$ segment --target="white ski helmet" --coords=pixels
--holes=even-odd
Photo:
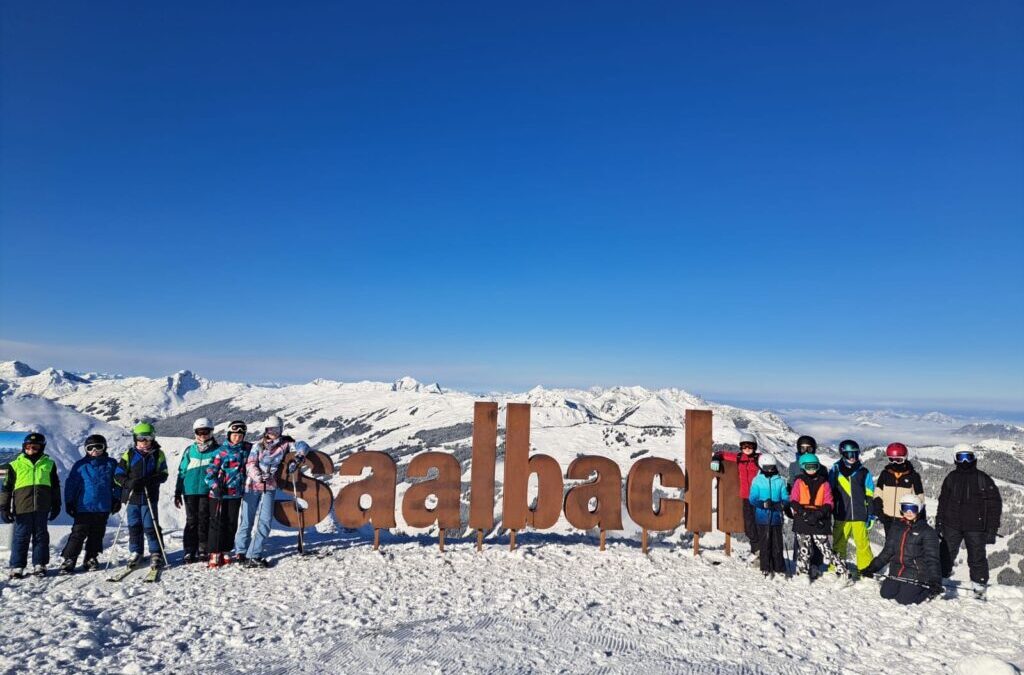
[[[914,493],[906,493],[899,500],[899,509],[902,514],[905,505],[912,505],[919,509],[924,506],[922,496]]]
[[[758,464],[760,468],[775,467],[777,466],[777,461],[775,457],[770,454],[765,453],[760,456],[758,460]]]
[[[262,426],[264,430],[271,429],[275,429],[279,432],[283,432],[283,422],[281,418],[276,415],[272,415],[265,420]]]
[[[202,417],[197,419],[196,419],[193,425],[193,430],[195,431],[201,429],[213,429],[214,425],[209,418]]]
[[[741,445],[744,443],[751,443],[755,445],[755,448],[758,444],[754,435],[750,433],[746,432],[740,435],[739,445]]]

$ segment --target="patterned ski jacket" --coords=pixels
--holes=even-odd
[[[261,441],[253,445],[246,461],[246,476],[245,491],[272,492],[278,488],[277,476],[278,470],[284,457],[293,448],[294,439],[286,435],[281,437],[268,447],[265,442]]]
[[[247,451],[246,442],[235,445],[226,443],[221,445],[207,466],[205,480],[209,497],[217,499],[240,499],[244,493],[245,477],[243,468]]]
[[[206,470],[221,445],[213,438],[202,446],[197,442],[191,443],[181,456],[178,469],[175,491],[175,497],[190,495],[202,495],[208,493],[208,487],[206,483]]]

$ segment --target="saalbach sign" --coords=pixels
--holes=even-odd
[[[506,419],[501,527],[509,532],[512,549],[517,531],[551,529],[562,514],[571,525],[582,530],[599,530],[602,548],[607,531],[622,530],[622,474],[617,462],[598,455],[578,456],[565,470],[565,479],[583,482],[564,490],[562,468],[551,455],[530,454],[530,404],[508,403]],[[642,528],[643,550],[647,549],[647,531],[672,531],[682,524],[695,536],[695,548],[701,534],[711,531],[713,482],[717,477],[717,529],[729,534],[743,530],[736,464],[726,463],[725,472],[716,474],[709,469],[712,452],[712,412],[707,410],[685,411],[685,472],[674,459],[657,457],[639,458],[626,475],[625,502],[629,517]],[[396,527],[397,463],[387,452],[362,450],[346,457],[336,469],[328,455],[318,451],[308,452],[300,472],[284,474],[293,457],[284,459],[279,483],[292,498],[275,503],[275,516],[283,526],[301,528],[317,525],[333,511],[339,525],[349,528],[373,526],[375,548],[379,543],[379,531]],[[428,451],[415,456],[408,464],[406,476],[418,480],[405,491],[401,506],[404,522],[415,528],[437,527],[443,551],[445,530],[467,527],[477,531],[477,548],[482,546],[485,533],[495,529],[495,485],[497,460],[498,403],[477,401],[474,412],[468,523],[461,522],[461,464],[451,453]],[[323,479],[333,474],[359,478],[368,469],[369,475],[343,486],[336,497]],[[655,497],[656,482],[663,488],[679,488],[682,498]],[[537,493],[534,501],[529,500],[528,487],[531,475],[536,475]]]

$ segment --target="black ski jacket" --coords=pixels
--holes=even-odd
[[[985,532],[994,536],[998,531],[1001,517],[1002,503],[999,491],[991,477],[976,468],[976,461],[968,464],[959,464],[945,478],[939,496],[936,523],[944,527],[967,532]]]
[[[873,574],[879,571],[885,564],[889,564],[888,576],[916,582],[930,586],[940,584],[941,577],[939,539],[935,530],[922,519],[917,519],[911,523],[901,518],[893,523],[888,531],[884,548],[865,569],[866,573]]]

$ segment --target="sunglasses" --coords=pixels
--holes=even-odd
[[[203,429],[198,429],[194,432],[196,436],[207,436],[211,435],[213,430],[205,428]]]
[[[798,446],[799,450],[807,452],[811,452],[815,450],[815,447],[811,445],[805,445],[807,444]]]
[[[957,452],[955,456],[955,461],[958,463],[971,462],[975,460],[975,456],[973,452],[967,451]]]
[[[86,452],[101,452],[106,450],[106,446],[101,444],[93,444],[85,446]]]

